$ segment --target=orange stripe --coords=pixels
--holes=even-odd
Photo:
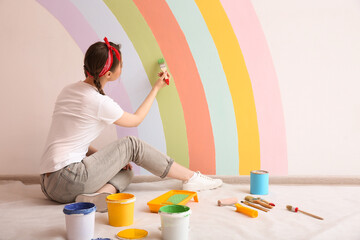
[[[214,140],[208,107],[202,83],[189,47],[184,35],[170,9],[164,0],[134,0],[139,10],[147,22],[157,41],[165,58],[167,65],[171,71],[183,108],[187,132],[189,151],[189,167],[193,170],[198,170],[206,174],[216,174],[215,151]]]

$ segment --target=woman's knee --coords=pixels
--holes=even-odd
[[[138,137],[132,136],[127,136],[126,138],[128,149],[130,149],[134,152],[133,153],[137,155],[142,153],[144,149],[145,144],[143,140],[139,139]]]
[[[135,136],[127,136],[117,140],[117,144],[120,146],[124,145],[124,144],[128,146],[135,146],[139,144],[140,143],[142,143],[142,140]]]
[[[128,136],[126,137],[128,142],[129,142],[133,145],[138,145],[143,143],[143,141],[139,138],[135,136]]]

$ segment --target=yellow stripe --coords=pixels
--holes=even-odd
[[[250,78],[246,67],[244,58],[239,45],[237,39],[230,22],[219,0],[195,0],[196,3],[206,23],[218,51],[227,80],[232,98],[235,113],[238,137],[239,159],[239,171],[240,175],[249,175],[252,170],[260,169],[260,145],[256,111]]]

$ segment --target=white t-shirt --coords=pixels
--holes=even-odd
[[[124,112],[118,104],[109,97],[100,94],[95,87],[82,81],[66,86],[61,92],[56,101],[52,121],[43,156],[42,157],[40,167],[40,173],[54,172],[72,163],[79,162],[86,157],[86,153],[91,142],[96,139],[104,128],[108,125],[113,123],[121,117]]]

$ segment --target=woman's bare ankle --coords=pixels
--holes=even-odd
[[[108,183],[106,184],[98,190],[97,189],[96,193],[109,193],[113,194],[117,193],[117,189],[111,184]]]

